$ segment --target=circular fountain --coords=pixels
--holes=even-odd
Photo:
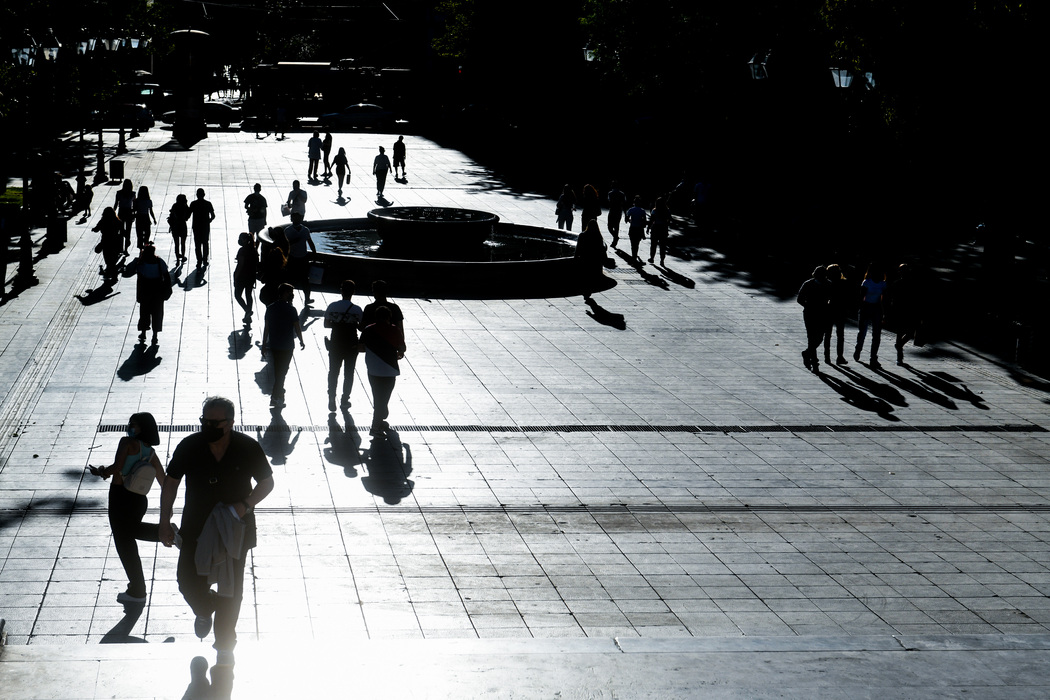
[[[574,257],[576,234],[552,229],[501,222],[497,215],[474,210],[430,207],[394,207],[369,211],[368,217],[306,221],[318,250],[315,260],[324,268],[322,286],[335,289],[343,279],[353,279],[363,291],[376,279],[387,280],[396,296],[500,298],[562,296],[580,293],[582,287],[580,270]],[[259,235],[266,245],[271,241],[265,231]]]

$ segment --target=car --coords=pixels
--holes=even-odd
[[[205,124],[217,125],[223,129],[227,129],[232,123],[241,121],[241,111],[224,102],[218,101],[207,101],[203,103],[202,112]],[[177,109],[163,113],[161,120],[167,124],[174,124],[176,117]]]
[[[91,122],[96,126],[107,128],[116,128],[123,127],[141,131],[146,131],[155,126],[155,120],[152,112],[146,105],[130,103],[121,103],[104,109],[91,112]]]
[[[321,127],[338,129],[347,128],[384,128],[393,126],[395,122],[394,113],[374,104],[358,103],[347,107],[339,112],[324,114],[318,119]]]

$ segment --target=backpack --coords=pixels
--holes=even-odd
[[[123,477],[123,483],[125,488],[133,493],[145,495],[150,491],[152,485],[156,478],[156,472],[151,460],[153,451],[151,447],[149,453],[137,461]]]

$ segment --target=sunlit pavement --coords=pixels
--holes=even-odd
[[[0,658],[0,695],[9,698],[272,697],[371,692],[393,697],[954,697],[1045,697],[1048,693],[1050,418],[1047,393],[957,344],[907,350],[908,366],[894,366],[892,338],[884,334],[881,371],[856,363],[811,374],[800,361],[803,332],[800,307],[725,281],[700,260],[669,254],[667,270],[648,265],[639,272],[617,257],[613,288],[594,297],[475,300],[394,297],[405,313],[408,349],[391,407],[392,440],[373,444],[366,431],[372,405],[360,366],[349,412],[328,416],[322,311],[334,294],[318,293],[303,317],[308,348],[296,354],[283,411],[269,409],[270,370],[257,349],[262,321],[245,330],[230,285],[237,234],[246,227],[242,202],[257,181],[271,204],[271,223],[294,178],[306,182],[306,133],[279,142],[240,132],[216,133],[189,152],[166,146],[169,131],[153,130],[130,142],[126,176],[150,189],[159,221],[158,254],[173,261],[164,218],[176,195],[203,187],[219,215],[212,227],[213,263],[204,274],[182,268],[157,349],[138,347],[133,279],[101,294],[93,225],[117,187],[99,186],[88,225],[70,225],[66,248],[37,262],[38,284],[0,306],[0,610],[8,640]],[[205,395],[233,398],[243,428],[260,439],[274,466],[277,488],[259,509],[260,545],[252,554],[235,667],[191,679],[216,653],[193,636],[193,618],[174,583],[175,551],[139,543],[151,596],[143,610],[125,610],[114,599],[126,582],[107,530],[106,485],[86,473],[86,465],[108,463],[129,414],[150,410],[162,426],[162,458],[193,428]],[[491,211],[514,223],[553,226],[553,202],[539,194],[515,191],[460,153],[408,135],[408,183],[387,183],[387,198],[400,205],[458,206]],[[309,185],[308,219],[364,216],[376,204],[371,159],[397,135],[335,134],[351,160],[352,182],[340,204],[333,185]]]

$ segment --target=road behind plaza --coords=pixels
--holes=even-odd
[[[243,698],[355,691],[399,697],[922,697],[1045,697],[1050,615],[1047,395],[1032,378],[949,342],[908,352],[909,365],[876,371],[856,363],[814,375],[801,366],[802,324],[798,305],[726,276],[712,249],[700,257],[669,255],[667,268],[632,268],[618,256],[611,289],[593,298],[459,299],[393,296],[405,312],[408,350],[392,406],[393,439],[383,444],[366,435],[371,403],[360,372],[348,414],[328,416],[321,312],[336,296],[327,289],[302,317],[308,348],[296,354],[284,410],[272,413],[266,393],[272,376],[257,347],[262,328],[244,329],[230,284],[237,234],[245,228],[242,201],[258,181],[271,204],[271,224],[293,178],[306,181],[305,135],[280,142],[235,132],[214,134],[190,151],[172,147],[164,130],[132,140],[126,176],[149,187],[161,222],[176,195],[203,187],[217,210],[208,272],[181,269],[157,350],[139,347],[132,279],[102,294],[91,226],[116,189],[99,187],[92,221],[70,228],[67,246],[37,262],[38,284],[0,306],[0,612],[8,638],[0,662],[4,698],[199,697],[204,680],[190,681],[215,655],[192,635],[192,615],[175,588],[175,551],[140,544],[150,590],[145,608],[124,610],[113,598],[125,585],[105,518],[106,485],[86,473],[85,465],[107,463],[130,413],[150,410],[162,426],[162,458],[193,428],[205,395],[232,397],[242,429],[259,438],[274,466],[277,489],[259,510],[260,545],[252,554],[232,693]],[[511,223],[552,226],[552,200],[510,187],[459,152],[410,136],[407,185],[389,183],[386,195],[396,203],[490,210]],[[308,219],[362,216],[375,205],[371,158],[397,135],[337,134],[354,174],[347,204],[336,203],[335,186],[309,186]],[[158,254],[172,262],[170,236],[158,233]],[[211,669],[217,687],[231,680]]]

